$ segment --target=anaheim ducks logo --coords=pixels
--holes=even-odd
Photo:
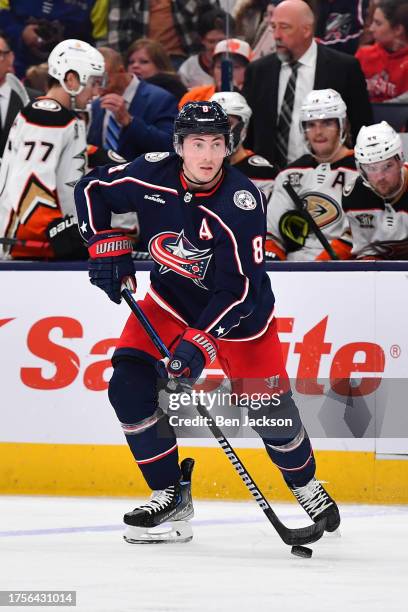
[[[186,278],[190,279],[197,285],[202,288],[207,289],[202,282],[207,271],[212,255],[209,249],[200,250],[193,245],[184,235],[184,229],[179,234],[172,232],[163,232],[155,236],[151,239],[148,247],[152,257],[160,266],[159,272],[163,274],[172,271]]]
[[[308,193],[302,194],[301,198],[307,205],[307,209],[316,223],[320,227],[324,227],[334,222],[340,217],[341,213],[339,205],[333,198],[325,194],[317,192],[310,192]]]

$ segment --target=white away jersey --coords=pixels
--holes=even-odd
[[[357,259],[372,258],[386,260],[408,260],[408,164],[404,168],[404,188],[399,196],[390,200],[384,199],[378,195],[366,184],[361,176],[357,178],[354,184],[344,190],[343,206],[349,220],[352,235],[353,245],[352,256]]]
[[[279,173],[275,182],[273,194],[267,209],[267,250],[275,254],[280,258],[295,261],[308,261],[326,257],[324,249],[312,230],[304,230],[299,224],[299,216],[295,214],[297,209],[284,187],[285,180],[289,182],[337,254],[342,258],[347,257],[351,248],[351,242],[347,218],[342,209],[342,196],[343,188],[355,180],[357,174],[354,157],[351,153],[335,163],[317,163],[312,155],[305,155]],[[297,250],[294,250],[294,243],[289,236],[296,236]]]
[[[50,222],[66,214],[75,214],[74,195],[74,186],[85,172],[86,158],[86,135],[84,122],[73,112],[63,107],[55,100],[48,98],[42,98],[31,103],[18,114],[9,135],[0,171],[0,236],[28,240],[47,241],[45,230]],[[14,257],[39,257],[38,250],[13,246],[9,253]],[[41,258],[53,256],[52,248],[41,249]]]

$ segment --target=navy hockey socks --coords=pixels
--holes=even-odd
[[[177,441],[166,415],[158,408],[157,375],[154,366],[140,360],[132,359],[121,359],[116,361],[113,375],[109,387],[109,398],[120,422],[130,449],[149,487],[153,490],[161,490],[179,481],[181,474],[179,465]]]
[[[263,439],[267,452],[272,461],[281,472],[286,482],[297,487],[303,486],[309,482],[315,474],[316,466],[312,447],[308,435],[303,426],[294,438],[288,440],[284,438],[278,439]]]

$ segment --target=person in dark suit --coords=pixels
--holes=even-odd
[[[114,150],[126,159],[130,160],[143,153],[154,151],[171,151],[173,147],[172,143],[173,125],[177,112],[177,100],[173,95],[161,88],[146,82],[127,72],[122,58],[118,52],[106,47],[98,49],[104,57],[107,82],[102,94],[92,105],[92,117],[88,135],[88,143]]]
[[[339,92],[347,106],[352,138],[355,139],[362,125],[372,124],[372,113],[365,80],[358,61],[353,57],[316,43],[314,39],[314,15],[307,3],[300,0],[285,0],[276,7],[272,19],[272,26],[276,42],[276,52],[259,59],[249,64],[246,73],[243,93],[253,111],[246,144],[250,148],[283,167],[302,155],[304,145],[299,127],[299,115],[300,107],[306,95],[314,89],[326,89],[331,88]]]
[[[14,62],[14,54],[10,47],[8,39],[4,35],[0,34],[0,159],[2,158],[8,135],[15,118],[20,110],[24,107],[24,103],[22,99],[10,86],[6,81],[6,77],[7,73],[14,72],[13,66]],[[26,90],[32,100],[38,92],[32,90]]]

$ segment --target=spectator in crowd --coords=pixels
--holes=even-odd
[[[375,43],[372,33],[370,29],[372,23],[374,12],[378,5],[380,0],[369,0],[369,6],[366,17],[363,31],[359,39],[359,46],[367,45]]]
[[[331,258],[311,228],[310,221],[297,206],[284,187],[287,181],[292,188],[299,200],[309,213],[338,257],[342,259],[350,259],[351,239],[347,219],[342,207],[342,189],[356,179],[357,174],[353,152],[347,145],[348,122],[346,105],[340,95],[332,89],[311,91],[306,97],[300,111],[300,130],[304,139],[308,152],[290,165],[278,175],[271,200],[267,212],[267,232],[266,251],[273,253],[278,259],[298,260],[307,261]]]
[[[370,28],[375,40],[375,44],[362,47],[357,51],[356,56],[359,60],[367,81],[367,85],[371,102],[400,101],[408,101],[408,2],[404,0],[381,0],[375,10],[372,23]]]
[[[352,256],[357,259],[408,260],[408,166],[404,165],[401,138],[389,124],[384,121],[379,124],[362,127],[355,144],[355,156],[360,176],[345,190],[343,198],[343,208],[349,219],[353,243]]]
[[[161,88],[141,80],[126,70],[123,59],[118,52],[106,47],[101,47],[100,51],[104,57],[107,82],[100,98],[94,101],[92,105],[92,120],[88,134],[88,143],[114,150],[125,158],[130,160],[143,153],[151,151],[172,151],[172,140],[173,124],[177,111],[177,101],[175,97]]]
[[[137,77],[162,88],[169,92],[179,100],[188,91],[175,71],[169,57],[161,43],[147,38],[143,38],[135,41],[130,45],[125,58],[128,71]]]
[[[303,138],[298,129],[300,107],[306,96],[313,89],[332,88],[339,92],[346,103],[351,126],[351,131],[354,139],[363,123],[371,123],[372,113],[364,77],[358,62],[354,57],[333,50],[314,41],[314,14],[306,3],[299,0],[285,0],[276,7],[272,19],[277,48],[275,53],[256,60],[248,65],[243,93],[253,111],[248,133],[247,145],[272,162],[277,162],[281,168],[303,155],[305,151]]]
[[[0,236],[9,240],[9,254],[14,258],[76,258],[81,255],[86,256],[76,225],[73,193],[75,184],[84,173],[86,165],[86,134],[85,123],[78,115],[97,92],[104,73],[104,57],[86,42],[75,40],[67,40],[58,44],[49,56],[49,88],[46,96],[27,105],[18,115],[9,135],[0,171]],[[23,241],[36,241],[43,244],[43,248],[34,248]]]
[[[205,85],[210,85],[214,84],[212,72],[214,50],[217,44],[222,40],[226,38],[227,24],[227,19],[229,19],[229,31],[231,32],[233,28],[233,20],[229,15],[220,9],[215,8],[201,15],[198,25],[197,30],[203,49],[197,54],[192,55],[183,62],[178,71],[181,78],[187,88]]]
[[[223,60],[230,60],[232,63],[232,84],[234,89],[239,91],[243,88],[245,70],[251,58],[252,51],[249,45],[244,41],[234,38],[221,41],[216,45],[213,58],[213,67],[214,85],[205,85],[193,88],[188,91],[179,102],[180,110],[184,104],[188,102],[203,100],[209,100],[214,93],[222,90],[222,64]]]
[[[266,17],[270,18],[277,3],[278,5],[278,0],[237,0],[233,9],[232,14],[235,19],[235,29],[236,35],[245,39],[252,48],[254,48],[263,34],[267,25],[267,21]]]
[[[233,140],[233,145],[232,152],[228,159],[229,163],[242,172],[264,193],[267,202],[269,202],[272,193],[276,175],[278,171],[276,167],[271,165],[266,159],[249,150],[244,148],[243,144],[252,112],[245,99],[239,92],[217,92],[209,100],[218,102],[227,114],[229,118]]]
[[[370,0],[317,0],[317,15],[316,34],[321,44],[327,45],[334,49],[351,54],[355,54],[359,44],[359,40],[364,30],[366,20],[368,13]]]
[[[48,64],[44,62],[44,63],[36,65],[30,66],[26,71],[24,82],[25,87],[33,88],[39,91],[40,95],[44,95],[48,88]]]
[[[218,0],[159,0],[110,0],[108,20],[108,46],[124,54],[135,38],[147,37],[161,42],[172,60],[174,66],[177,70],[182,62],[190,55],[198,51],[200,47],[200,43],[197,28],[200,15],[212,9],[218,5]]]
[[[279,0],[270,0],[266,7],[264,18],[262,25],[260,26],[258,35],[253,50],[253,60],[267,55],[276,51],[276,44],[274,35],[271,24],[274,11],[276,6],[279,2]]]
[[[14,54],[11,48],[8,40],[5,36],[0,34],[0,160],[3,155],[9,132],[16,116],[25,104],[25,100],[15,91],[10,86],[6,81],[6,75],[9,73],[14,73]],[[30,89],[26,89],[29,98],[34,99],[41,92]]]
[[[0,28],[10,40],[11,47],[16,54],[16,74],[22,79],[28,66],[38,64],[46,61],[50,52],[56,44],[65,39],[79,39],[91,43],[106,36],[108,0],[84,0],[80,2],[75,2],[71,0],[59,0],[55,2],[33,2],[29,0],[2,0],[0,4]]]

